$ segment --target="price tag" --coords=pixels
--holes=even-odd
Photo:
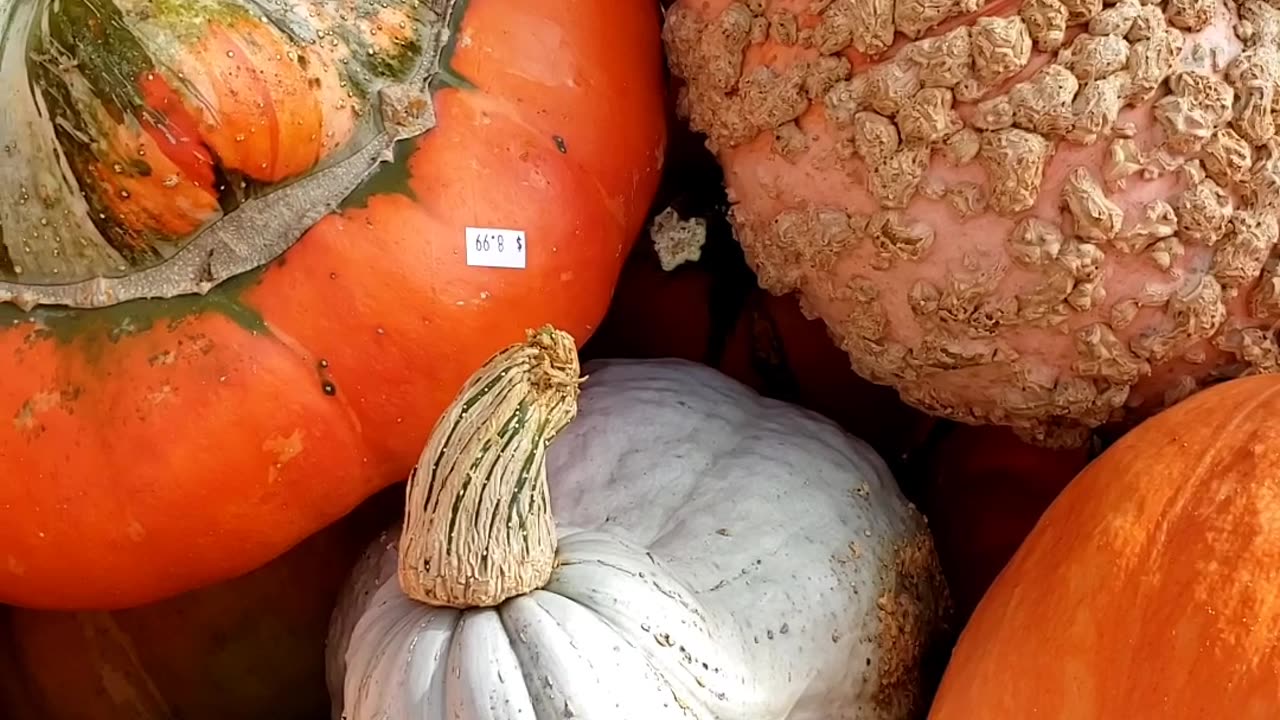
[[[524,230],[475,227],[466,227],[466,261],[469,266],[477,266],[522,269],[526,268],[527,242]]]

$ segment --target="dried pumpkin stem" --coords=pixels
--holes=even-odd
[[[406,595],[426,604],[459,608],[492,606],[544,585],[552,570],[557,541],[546,476],[545,455],[550,442],[575,416],[581,380],[574,337],[550,326],[528,333],[528,340],[499,352],[471,377],[438,422],[409,485],[399,559],[399,580]]]

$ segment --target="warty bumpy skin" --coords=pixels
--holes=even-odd
[[[679,1],[666,16],[665,36],[671,68],[683,81],[679,107],[725,167],[735,231],[762,286],[775,293],[797,292],[806,315],[822,318],[860,375],[896,387],[907,402],[934,414],[969,423],[1002,423],[1041,445],[1078,446],[1100,425],[1141,419],[1213,382],[1280,367],[1274,328],[1280,317],[1280,259],[1274,252],[1280,196],[1280,146],[1275,120],[1280,104],[1280,9],[1262,0],[1031,0],[985,4],[975,0],[750,0]]]

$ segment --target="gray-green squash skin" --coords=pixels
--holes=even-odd
[[[890,720],[913,717],[922,710],[920,658],[942,629],[948,601],[924,520],[903,497],[885,463],[866,445],[816,414],[763,397],[712,369],[685,361],[625,361],[589,364],[578,416],[553,442],[548,454],[548,476],[560,538],[557,567],[546,587],[492,609],[463,611],[427,607],[404,597],[396,580],[398,527],[369,547],[334,615],[328,651],[333,717],[348,720],[489,720],[576,718],[591,720]]]

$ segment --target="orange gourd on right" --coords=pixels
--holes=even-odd
[[[959,638],[928,720],[1106,720],[1127,718],[1269,720],[1280,714],[1280,454],[1280,377],[1261,376],[1227,382],[1199,393],[1139,425],[1085,468],[1053,503],[983,599]]]

